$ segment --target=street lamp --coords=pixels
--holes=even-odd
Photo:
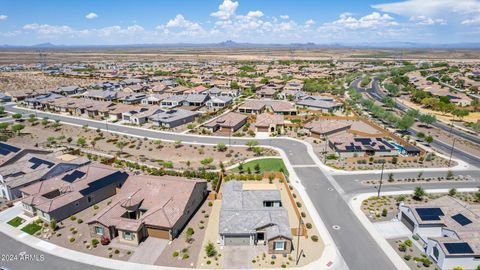
[[[453,153],[456,139],[454,136],[451,149],[449,158],[448,167],[450,167]]]
[[[378,193],[377,196],[378,197],[380,197],[381,188],[382,188],[383,179],[383,175],[385,162],[382,162],[381,174],[380,179],[380,183],[378,188],[376,187],[374,188],[376,188]]]
[[[303,223],[303,221],[301,217],[299,217],[299,222],[297,232],[297,244],[296,261],[296,265],[298,265],[299,260],[300,240],[300,230],[301,226]]]

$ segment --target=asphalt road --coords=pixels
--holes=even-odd
[[[329,228],[333,239],[336,245],[350,269],[366,269],[375,270],[394,269],[393,264],[378,246],[351,211],[344,197],[335,190],[329,192],[328,188],[332,186],[327,177],[319,168],[311,167],[297,167],[295,169],[301,182],[306,188],[309,195],[322,219]],[[181,134],[164,133],[156,131],[140,129],[127,126],[123,126],[101,123],[87,119],[67,117],[60,115],[53,115],[37,112],[38,117],[47,117],[51,119],[82,126],[86,124],[90,127],[126,133],[131,135],[169,140],[182,140],[183,142],[212,144],[223,143],[227,145],[244,145],[250,139],[234,138],[219,138],[203,137]],[[283,149],[292,165],[315,165],[314,160],[308,155],[306,146],[302,143],[287,139],[279,138],[257,140],[260,145],[274,146]],[[6,105],[7,111],[22,113],[27,116],[31,111]],[[368,260],[358,254],[363,250],[369,250]],[[341,230],[333,230],[331,226],[336,224],[341,225]]]
[[[104,269],[84,264],[68,260],[46,253],[44,253],[39,250],[30,247],[7,236],[0,232],[0,267],[7,267],[12,270],[28,270],[37,269],[60,270],[99,270]],[[23,256],[22,258],[29,258],[29,260],[21,259],[20,254],[24,254],[29,256]],[[17,255],[17,257],[12,257]]]
[[[452,151],[452,146],[437,140],[435,140],[429,145],[438,150],[448,156],[452,153],[452,156],[452,157],[463,160],[468,163],[474,166],[480,167],[480,157],[472,155],[455,147]],[[373,78],[372,88],[362,88],[358,87],[358,83],[361,79],[354,80],[351,85],[353,87],[360,92],[366,92],[372,97],[379,102],[383,103],[383,98],[386,96],[380,89],[378,78]],[[447,125],[437,121],[436,123],[432,124],[432,126],[443,130],[447,132],[451,132],[455,135],[467,140],[480,144],[480,138],[476,136],[473,136],[460,130],[453,129]],[[396,105],[398,109],[405,112],[411,109],[406,106],[397,102]],[[407,131],[412,135],[416,135],[417,131],[411,128]]]

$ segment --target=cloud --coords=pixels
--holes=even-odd
[[[194,30],[200,30],[201,28],[201,26],[197,23],[196,23],[186,20],[182,14],[177,14],[175,18],[168,21],[165,27],[170,28],[182,28],[193,31]]]
[[[91,12],[89,13],[84,17],[87,19],[93,19],[98,18],[98,15],[95,13]]]
[[[238,2],[234,2],[230,0],[224,0],[224,2],[223,3],[219,5],[218,9],[219,10],[210,14],[211,16],[216,17],[222,20],[226,20],[233,16],[235,14],[237,7],[238,9],[239,4]]]
[[[409,18],[409,21],[416,23],[414,24],[423,25],[437,25],[435,24],[441,25],[445,25],[447,24],[446,20],[442,19],[433,19],[429,17],[425,16],[421,15],[423,16],[413,16]]]
[[[262,11],[256,10],[258,11],[249,11],[247,15],[249,17],[254,18],[258,18],[264,16],[264,13]]]
[[[405,1],[372,5],[372,8],[379,10],[379,11],[391,13],[408,17],[417,16],[424,16],[434,18],[448,14],[464,14],[480,13],[480,1],[476,0],[436,0],[432,1],[420,0],[407,0]]]
[[[289,18],[289,15],[280,15],[280,18],[286,20],[290,19]]]
[[[41,35],[47,35],[45,36],[55,35],[70,34],[74,33],[74,30],[70,27],[65,25],[61,26],[59,26],[44,24],[33,23],[31,24],[27,24],[23,26],[23,29],[26,30],[33,31]]]
[[[4,14],[0,15],[0,21],[7,20],[8,16],[6,15],[2,15]]]
[[[338,20],[329,23],[325,23],[322,27],[325,28],[329,28],[348,29],[352,30],[357,29],[366,29],[379,28],[391,26],[397,26],[398,24],[390,15],[386,14],[381,14],[377,12],[372,12],[372,13],[357,19],[350,13],[343,13],[340,15]]]
[[[305,24],[305,25],[309,27],[314,25],[315,23],[316,22],[312,19],[310,19],[306,21]]]
[[[474,18],[463,20],[461,23],[461,24],[466,25],[480,25],[480,16]]]

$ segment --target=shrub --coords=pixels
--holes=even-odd
[[[385,217],[387,216],[388,212],[388,211],[385,207],[382,211],[382,216]]]
[[[411,259],[411,255],[407,254],[404,256],[404,258],[407,262],[408,261]]]
[[[94,247],[98,245],[99,244],[99,240],[95,239],[92,239],[91,242],[92,246],[94,246]]]
[[[82,219],[78,219],[77,222],[78,224],[82,224],[83,222],[83,220]]]
[[[313,242],[318,242],[319,239],[317,235],[313,235],[312,234],[311,239]]]
[[[208,243],[205,247],[205,251],[207,256],[210,257],[214,257],[217,253],[216,249],[215,248],[215,247],[212,242],[208,242]]]
[[[211,207],[213,206],[213,203],[212,202],[208,202],[208,206]]]
[[[307,229],[311,229],[312,228],[312,224],[310,223],[306,223],[306,227]]]
[[[302,205],[301,203],[297,201],[296,204],[299,209],[300,207],[301,209]]]
[[[73,243],[75,240],[75,238],[71,237],[69,240],[70,243]]]
[[[185,253],[184,255],[183,253],[182,259],[185,260],[189,258],[189,255]]]
[[[179,252],[175,251],[174,251],[172,255],[174,257],[178,257],[179,256]]]
[[[99,206],[95,204],[94,206],[93,204],[93,209],[96,210],[100,209],[99,208]]]
[[[71,215],[70,220],[75,221],[77,218],[74,216],[72,216]]]
[[[117,249],[115,249],[114,253],[117,254],[119,254],[121,252]]]
[[[412,247],[412,243],[413,244],[411,240],[409,239],[408,239],[404,241],[404,244],[409,247]]]

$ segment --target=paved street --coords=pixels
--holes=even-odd
[[[60,270],[87,270],[85,269],[94,270],[99,270],[104,269],[71,261],[46,253],[23,244],[1,233],[0,234],[0,243],[1,247],[0,252],[0,267],[2,266],[7,267],[13,270],[28,270],[37,269]],[[32,258],[32,260],[22,260],[18,259],[13,261],[5,261],[5,259],[12,255],[19,255],[20,253],[25,254]]]
[[[347,203],[348,199],[355,194],[362,192],[374,192],[374,188],[358,183],[362,179],[376,179],[379,174],[339,175],[330,178],[318,167],[295,167],[295,171],[318,212],[330,233],[336,245],[350,269],[366,269],[375,270],[394,269],[393,264],[353,213]],[[81,126],[86,124],[92,127],[112,131],[125,133],[136,136],[155,138],[166,140],[182,140],[183,142],[212,144],[223,143],[227,145],[243,145],[250,139],[232,138],[216,138],[191,135],[168,133],[125,126],[102,123],[86,119],[46,114],[38,111],[38,117],[47,117],[60,120],[61,122],[75,124]],[[307,148],[304,144],[296,141],[282,138],[256,140],[262,145],[274,146],[284,150],[292,165],[313,165],[316,163],[308,153]],[[411,190],[415,185],[399,185],[393,186],[385,185],[383,190]],[[433,187],[436,188],[449,187],[453,184],[429,184],[421,185],[427,188]],[[30,111],[9,106],[7,110],[29,115]],[[478,182],[454,184],[459,187],[467,187],[478,186]],[[368,258],[358,256],[360,250],[368,250]],[[419,173],[401,173],[398,177],[410,175],[415,176]],[[426,177],[438,173],[423,173]],[[334,224],[340,226],[338,230],[333,228]],[[478,175],[477,171],[472,171],[471,174]]]

